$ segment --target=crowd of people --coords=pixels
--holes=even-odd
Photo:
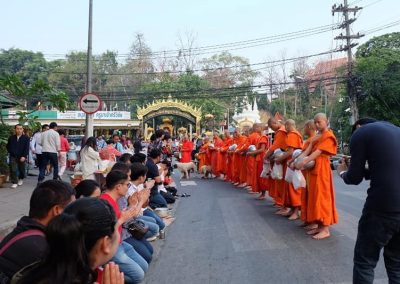
[[[80,169],[84,178],[75,188],[59,179],[65,168],[56,166],[68,150],[64,132],[57,131],[55,122],[43,127],[42,133],[33,137],[35,151],[43,165],[52,164],[54,169],[53,180],[44,181],[45,168],[41,167],[38,184],[31,196],[29,214],[19,219],[16,228],[0,242],[0,283],[103,283],[138,283],[143,280],[153,256],[153,248],[150,242],[164,236],[164,227],[174,219],[169,214],[163,219],[157,213],[158,209],[168,209],[177,199],[177,191],[172,182],[172,160],[174,153],[181,166],[194,164],[192,160],[198,160],[197,168],[204,178],[218,178],[231,183],[239,189],[246,189],[249,194],[257,194],[256,200],[264,200],[269,193],[277,213],[291,221],[300,219],[307,235],[318,241],[330,237],[330,226],[338,223],[339,219],[335,203],[335,194],[330,159],[337,152],[337,143],[325,114],[320,113],[304,124],[303,133],[298,132],[295,120],[289,119],[283,122],[271,117],[266,125],[257,123],[248,131],[225,131],[222,136],[215,132],[212,138],[204,135],[191,141],[184,135],[177,146],[167,131],[157,130],[150,140],[146,154],[142,153],[142,143],[136,144],[134,153],[126,153],[118,134],[106,141],[103,137],[88,137],[80,153]],[[399,155],[393,151],[400,136],[400,129],[392,124],[371,119],[360,120],[354,124],[350,145],[351,161],[344,159],[337,169],[339,175],[347,184],[358,184],[364,179],[371,179],[371,186],[359,225],[354,257],[353,283],[373,283],[374,269],[379,259],[380,250],[384,249],[384,259],[390,281],[396,283],[400,280],[398,256],[400,252],[399,245],[400,227],[398,179]],[[16,186],[21,185],[24,177],[23,167],[29,152],[29,138],[23,134],[23,126],[15,125],[15,135],[10,137],[7,147],[10,154],[11,180]],[[106,161],[112,165],[102,184],[95,181],[100,161]],[[187,168],[184,172],[189,179]]]
[[[149,145],[147,155],[142,152],[142,145],[137,153],[122,153],[119,147],[120,137],[115,135],[102,146],[100,137],[89,137],[80,152],[80,169],[83,173],[83,179],[74,187],[60,179],[57,164],[62,152],[64,133],[56,131],[57,124],[52,123],[33,139],[42,147],[39,159],[52,163],[54,175],[52,179],[45,181],[44,170],[40,168],[39,181],[31,196],[29,214],[19,220],[15,229],[0,242],[0,283],[138,283],[142,281],[153,258],[153,247],[151,243],[165,236],[165,227],[174,221],[171,211],[172,205],[178,197],[171,175],[171,165],[172,153],[166,143],[170,138],[164,131],[158,131]],[[10,139],[9,148],[12,159],[12,166],[18,172],[25,173],[17,164],[25,162],[21,157],[27,157],[29,149],[29,138],[23,134],[23,127],[18,124],[15,128],[15,134]],[[97,182],[95,176],[102,158],[112,165],[102,185]],[[11,145],[17,145],[15,153]],[[158,215],[159,210],[164,213]]]
[[[323,239],[330,236],[329,226],[338,223],[338,216],[335,204],[335,197],[332,174],[330,166],[330,157],[336,155],[337,147],[336,139],[333,133],[328,127],[327,117],[323,114],[317,114],[314,119],[306,122],[303,133],[308,139],[303,142],[303,136],[296,128],[295,121],[289,119],[284,124],[275,118],[269,118],[267,126],[255,123],[249,133],[240,133],[238,129],[232,135],[226,130],[222,138],[216,132],[212,141],[206,136],[199,151],[199,169],[203,174],[203,178],[218,177],[233,184],[239,188],[246,188],[249,194],[258,194],[257,200],[265,200],[267,191],[274,201],[274,205],[277,209],[276,214],[284,216],[291,220],[301,219],[308,235],[317,240]],[[295,186],[292,177],[296,172],[296,178],[300,178],[301,186]],[[273,138],[269,133],[268,129],[275,134]]]

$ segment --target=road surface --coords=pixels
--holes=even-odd
[[[352,283],[352,261],[358,221],[366,195],[367,182],[359,186],[347,186],[335,175],[337,207],[340,215],[340,222],[331,229],[331,238],[318,241],[312,239],[299,227],[300,221],[289,221],[285,218],[275,215],[271,200],[257,201],[254,196],[235,188],[231,184],[218,180],[204,180],[194,177],[191,181],[177,182],[179,191],[191,194],[189,198],[181,198],[175,212],[176,220],[168,229],[166,239],[156,242],[156,254],[145,279],[145,283],[301,283]],[[382,257],[375,273],[375,283],[388,283]]]

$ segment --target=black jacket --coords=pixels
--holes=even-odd
[[[360,184],[364,177],[370,179],[370,186],[366,202],[364,206],[364,211],[371,211],[385,213],[400,213],[400,152],[399,148],[400,136],[400,128],[387,122],[380,121],[374,123],[366,124],[355,131],[351,138],[350,144],[351,160],[348,171],[342,177],[346,184]],[[366,162],[368,162],[368,170],[366,170]]]
[[[17,140],[17,135],[13,135],[9,137],[7,145],[7,150],[11,157],[19,158],[23,157],[28,158],[29,150],[30,139],[27,135],[23,135]]]
[[[18,271],[24,267],[37,261],[43,258],[48,248],[47,242],[44,236],[34,235],[36,236],[28,236],[19,240],[14,243],[5,251],[0,256],[0,271],[10,278]],[[26,216],[24,216],[19,220],[15,229],[8,235],[4,238],[0,244],[0,249],[4,246],[15,236],[21,233],[32,229],[44,231],[44,226],[32,219]]]

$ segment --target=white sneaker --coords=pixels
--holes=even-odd
[[[17,186],[18,185],[19,186],[23,185],[23,180],[22,179],[18,180]]]
[[[12,183],[11,188],[17,188],[18,184],[13,184]]]

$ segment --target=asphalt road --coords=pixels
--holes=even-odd
[[[181,198],[175,212],[177,220],[168,228],[166,239],[156,242],[156,254],[145,279],[145,283],[314,283],[351,283],[353,250],[356,237],[358,221],[366,195],[367,183],[357,186],[347,186],[335,175],[337,207],[340,215],[340,222],[331,229],[331,238],[319,241],[313,240],[305,234],[303,229],[299,227],[300,221],[289,221],[285,218],[275,215],[271,200],[258,201],[244,191],[236,189],[232,185],[219,180],[202,180],[196,177],[189,182],[177,182],[179,191],[189,193],[191,197]],[[375,283],[388,283],[382,258],[375,272]]]

